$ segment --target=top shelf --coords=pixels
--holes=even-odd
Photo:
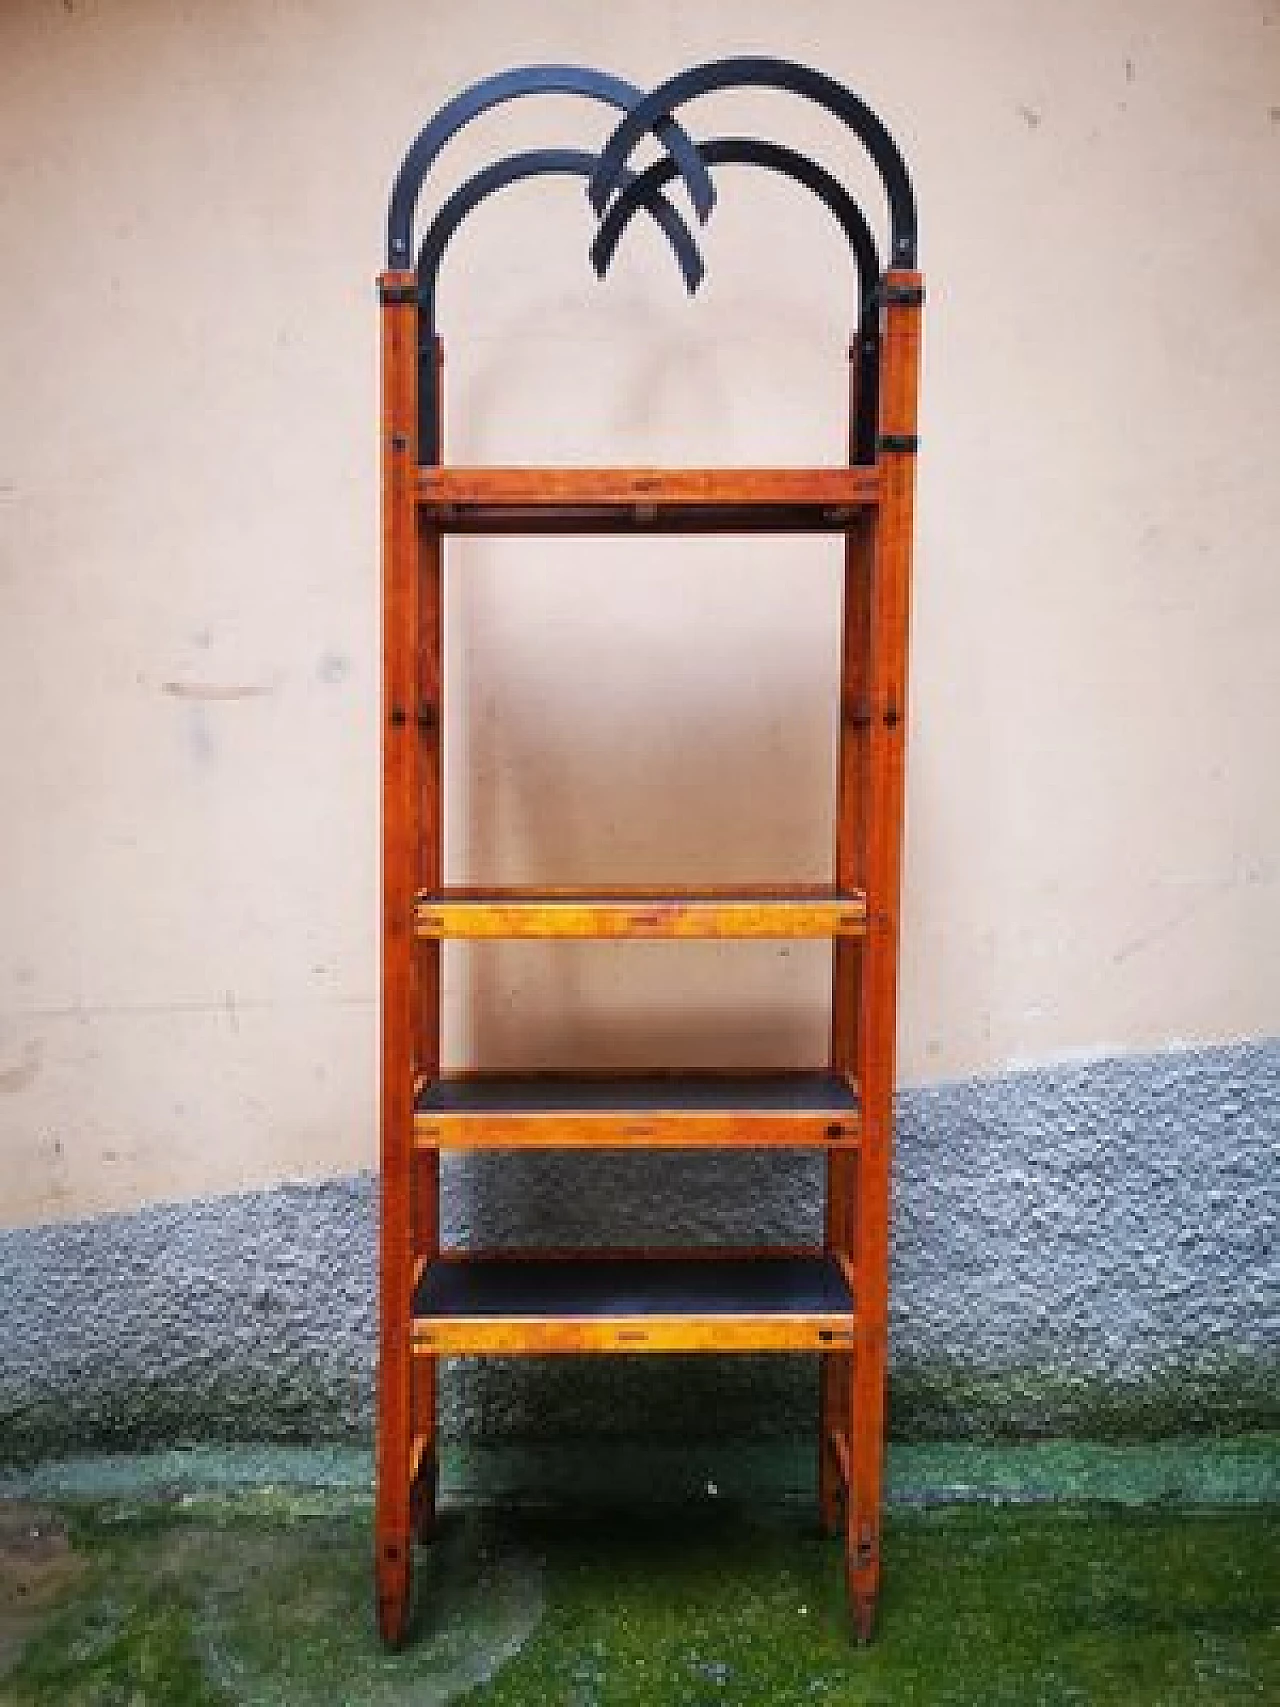
[[[618,468],[421,466],[417,472],[418,505],[443,533],[592,533],[618,531],[719,532],[840,532],[850,527],[860,512],[879,501],[880,475],[877,466],[730,468]]]

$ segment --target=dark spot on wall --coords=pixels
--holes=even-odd
[[[1127,83],[1132,84],[1136,81],[1136,72],[1134,61],[1130,58],[1126,57],[1124,63],[1125,78]]]
[[[332,651],[326,653],[320,661],[317,672],[320,680],[327,685],[335,685],[346,679],[350,672],[350,661],[346,656],[338,652]]]
[[[12,1066],[0,1071],[0,1093],[16,1094],[28,1088],[38,1076],[42,1065],[43,1045],[39,1039],[33,1039],[24,1046],[20,1060]]]
[[[1042,112],[1026,104],[1019,104],[1017,110],[1029,128],[1033,130],[1039,127],[1042,121]]]
[[[268,695],[274,692],[278,685],[277,681],[226,684],[170,680],[161,683],[161,691],[167,695],[180,699],[203,701],[229,701]]]

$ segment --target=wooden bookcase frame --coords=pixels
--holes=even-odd
[[[383,661],[380,1319],[376,1464],[376,1578],[379,1630],[393,1644],[407,1633],[413,1539],[427,1540],[435,1522],[438,1359],[443,1355],[773,1351],[816,1353],[819,1360],[819,1507],[824,1526],[844,1534],[848,1598],[858,1635],[871,1635],[878,1592],[888,1297],[888,1257],[916,420],[924,280],[913,265],[894,265],[863,285],[864,313],[850,349],[849,462],[825,468],[459,468],[440,458],[443,356],[421,271],[399,265],[381,273]],[[586,889],[462,888],[443,883],[443,580],[446,538],[470,532],[681,531],[828,531],[845,537],[833,883]],[[443,940],[504,937],[638,939],[829,937],[834,945],[829,1073],[762,1080],[500,1080],[441,1074],[441,957]],[[440,1250],[439,1163],[443,1148],[814,1145],[826,1151],[825,1241],[821,1251],[479,1252]],[[679,78],[647,98],[669,126]],[[904,244],[897,222],[892,253],[914,260],[914,241]],[[623,124],[644,116],[638,90]]]

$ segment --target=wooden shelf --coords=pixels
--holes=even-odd
[[[880,496],[880,471],[875,465],[801,468],[686,468],[418,467],[416,481],[417,503],[439,530],[448,533],[662,531],[844,531]]]
[[[855,1328],[853,1299],[840,1263],[823,1253],[775,1255],[767,1251],[739,1254],[704,1252],[642,1255],[590,1252],[552,1255],[444,1256],[423,1265],[414,1292],[412,1333],[415,1348],[436,1355],[494,1354],[803,1351],[817,1352],[851,1344]]]
[[[623,1147],[748,1147],[851,1146],[860,1132],[859,1098],[849,1081],[830,1071],[761,1075],[666,1074],[618,1076],[479,1074],[440,1078],[420,1085],[414,1101],[415,1143],[428,1148]]]
[[[709,938],[827,938],[862,934],[866,920],[865,897],[859,892],[839,894],[830,885],[718,886],[701,889],[617,886],[602,890],[450,887],[416,897],[415,926],[419,936],[431,939],[521,938],[702,939]]]

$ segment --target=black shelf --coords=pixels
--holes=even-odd
[[[414,1111],[421,1115],[565,1114],[622,1111],[642,1113],[667,1110],[714,1114],[747,1110],[759,1113],[852,1115],[859,1109],[856,1093],[840,1075],[820,1071],[754,1075],[732,1074],[656,1074],[615,1076],[555,1074],[487,1074],[434,1080],[419,1088]]]
[[[418,1319],[556,1318],[778,1316],[852,1315],[853,1301],[840,1268],[831,1257],[757,1254],[746,1256],[682,1255],[633,1257],[584,1252],[570,1257],[451,1256],[426,1266],[414,1293],[413,1314]]]

